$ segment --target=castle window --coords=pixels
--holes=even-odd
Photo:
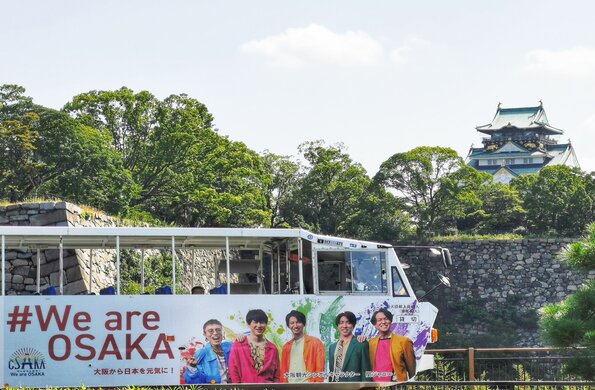
[[[524,164],[532,164],[533,162],[533,158],[524,158],[523,161]]]

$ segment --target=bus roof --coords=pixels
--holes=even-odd
[[[179,249],[218,249],[225,248],[227,239],[230,247],[238,248],[257,248],[261,245],[268,244],[288,238],[301,238],[309,241],[323,243],[340,247],[364,248],[368,247],[373,248],[390,246],[386,244],[319,235],[300,229],[225,228],[190,228],[168,227],[42,227],[20,226],[0,226],[0,235],[5,239],[5,248],[58,248],[60,237],[64,248],[75,249],[108,248],[116,248],[118,239],[120,248],[167,248],[172,246],[172,238]]]

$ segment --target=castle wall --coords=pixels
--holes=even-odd
[[[406,272],[413,288],[427,291],[438,282],[436,277],[437,273],[447,273],[451,283],[451,288],[441,287],[427,299],[439,308],[437,324],[462,335],[481,335],[490,330],[488,325],[497,320],[494,316],[502,315],[503,329],[509,324],[509,330],[516,333],[516,346],[542,346],[535,323],[522,323],[529,318],[537,318],[538,312],[547,305],[561,302],[587,281],[595,278],[595,271],[586,272],[572,269],[558,258],[559,253],[573,240],[560,238],[556,239],[497,240],[461,241],[436,243],[450,249],[454,265],[445,272],[439,260],[428,257],[427,251],[413,250],[398,250],[400,260],[410,265]],[[484,316],[471,312],[462,317],[460,311],[465,311],[464,304],[468,304],[467,310],[472,311],[474,306]],[[470,321],[461,321],[466,317]]]

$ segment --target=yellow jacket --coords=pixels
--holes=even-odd
[[[406,381],[414,376],[416,372],[416,360],[413,343],[409,338],[395,334],[391,334],[390,349],[390,357],[394,372],[398,382]],[[375,370],[376,354],[380,337],[380,335],[369,340],[370,359],[372,366],[372,370]]]

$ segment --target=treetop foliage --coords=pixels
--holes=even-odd
[[[57,198],[88,205],[119,216],[193,227],[202,226],[303,227],[323,234],[352,236],[363,239],[395,243],[441,235],[464,234],[468,235],[517,234],[581,236],[589,222],[595,221],[595,177],[579,170],[561,166],[547,167],[538,174],[520,176],[509,185],[494,182],[491,175],[479,172],[470,167],[451,148],[423,146],[390,156],[371,178],[360,163],[353,161],[342,143],[326,145],[323,141],[305,142],[297,148],[301,159],[266,152],[256,153],[244,144],[220,135],[213,125],[214,119],[204,104],[184,94],[172,94],[161,101],[148,91],[135,92],[125,87],[112,91],[91,91],[74,96],[60,111],[34,104],[22,86],[1,85],[0,92],[0,199],[18,202],[34,197]]]
[[[527,229],[535,233],[545,233],[552,231],[560,235],[579,236],[584,232],[586,225],[595,219],[595,176],[586,174],[578,169],[560,165],[543,168],[538,175],[526,175],[513,179],[510,186],[519,193],[524,206],[527,211],[526,222]]]

